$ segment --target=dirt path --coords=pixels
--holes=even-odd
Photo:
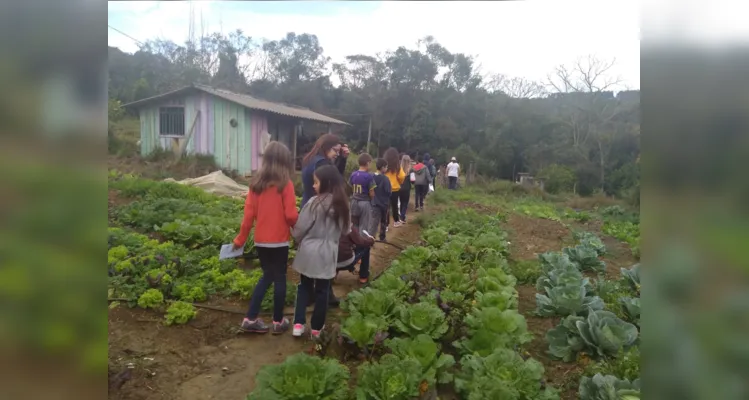
[[[233,314],[201,309],[196,319],[183,326],[166,327],[162,325],[162,316],[154,313],[122,306],[109,311],[110,399],[164,399],[197,400],[213,399],[240,400],[253,390],[255,376],[262,365],[281,362],[289,355],[308,349],[310,344],[304,339],[295,339],[289,334],[279,336],[263,335],[239,335],[234,332],[242,316]],[[371,261],[372,278],[378,276],[400,252],[398,248],[378,242],[372,250]],[[387,240],[404,248],[419,239],[419,226],[414,222],[398,228],[390,227]],[[359,287],[358,276],[343,272],[332,285],[337,296],[343,296]],[[247,305],[237,302],[225,302],[222,306],[243,311]],[[116,376],[121,371],[130,378],[122,379]],[[336,319],[337,311],[329,313],[329,319]],[[290,279],[296,282],[299,278],[293,274]],[[124,381],[119,389],[112,388]]]

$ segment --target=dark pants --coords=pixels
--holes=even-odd
[[[415,185],[415,199],[416,205],[414,206],[418,209],[421,208],[423,209],[424,204],[424,200],[428,192],[428,185]]]
[[[449,190],[450,189],[454,190],[457,189],[457,185],[458,177],[448,177],[449,186]]]
[[[348,266],[342,267],[337,268],[337,272],[344,271],[348,271],[353,273],[355,271],[356,263],[361,259],[361,263],[359,271],[359,278],[369,278],[370,258],[370,252],[371,248],[366,246],[362,247],[357,246],[354,250],[355,254],[354,259]]]
[[[373,236],[376,236],[379,229],[379,240],[385,240],[386,235],[386,231],[388,223],[389,217],[387,208],[382,208],[378,206],[373,206],[371,210],[372,212],[370,222],[370,227],[371,231],[367,233]]]
[[[294,324],[300,324],[304,325],[306,322],[306,312],[307,300],[310,296],[310,293],[314,293],[315,303],[310,326],[312,330],[321,330],[325,322],[328,305],[330,288],[332,279],[316,279],[310,278],[304,275],[300,275],[301,280],[297,288],[297,293],[295,309]]]
[[[400,220],[400,214],[398,204],[400,193],[399,191],[395,192],[392,192],[390,198],[390,204],[391,208],[390,212],[392,216],[394,222],[399,222]]]
[[[406,221],[406,214],[408,206],[410,199],[410,187],[402,187],[399,192],[400,208],[400,218],[402,221]]]
[[[277,322],[281,322],[283,318],[283,310],[286,298],[286,275],[288,260],[289,246],[275,248],[261,247],[256,247],[258,254],[263,274],[253,291],[247,315],[247,319],[254,320],[258,317],[263,299],[270,285],[273,284],[274,289],[273,306],[273,321]]]

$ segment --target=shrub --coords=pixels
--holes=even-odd
[[[556,164],[553,164],[539,171],[538,177],[544,180],[544,189],[549,193],[554,194],[564,192],[572,192],[576,179],[575,175],[572,169],[568,167]]]

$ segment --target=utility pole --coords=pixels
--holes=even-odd
[[[369,146],[371,138],[372,124],[372,117],[371,114],[369,118],[368,135],[367,142],[365,150],[365,152],[369,153]]]

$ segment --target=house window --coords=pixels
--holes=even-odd
[[[160,135],[173,136],[185,136],[185,120],[184,107],[161,107],[159,110]]]

